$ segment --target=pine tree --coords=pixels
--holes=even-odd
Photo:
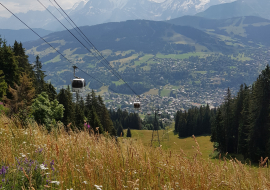
[[[18,114],[20,110],[24,115],[24,118],[25,120],[26,118],[30,112],[30,107],[32,103],[32,101],[35,95],[35,90],[33,86],[33,84],[31,80],[28,76],[28,75],[24,73],[20,77],[20,86],[16,84],[15,83],[15,88],[13,88],[9,87],[9,91],[12,96],[12,98],[5,97],[4,100],[9,107],[10,109],[11,114]],[[23,115],[21,115],[22,116],[23,118]]]
[[[52,101],[56,99],[57,97],[57,93],[55,88],[51,83],[51,81],[48,85],[47,83],[48,87],[46,93],[48,94],[50,101]]]
[[[75,119],[74,117],[75,121],[75,126],[80,130],[82,130],[84,127],[84,115],[83,111],[80,106],[79,104],[75,104]]]
[[[117,134],[117,136],[122,137],[124,136],[124,133],[123,128],[121,123],[118,123]]]
[[[225,152],[233,153],[233,143],[235,140],[233,134],[233,122],[232,124],[233,118],[233,105],[232,100],[233,102],[231,95],[230,89],[228,87],[226,98],[225,96],[224,111],[224,127],[225,145],[226,143],[224,151]]]
[[[246,159],[248,156],[248,141],[247,143],[248,138],[250,123],[251,123],[250,116],[250,90],[245,84],[243,95],[243,108],[241,112],[241,115],[239,123],[239,129],[238,148],[238,153],[241,153]]]
[[[215,125],[214,127],[216,131],[216,138],[215,136],[211,137],[212,142],[215,141],[213,142],[218,142],[219,144],[219,148],[221,152],[226,152],[226,147],[227,149],[226,144],[227,146],[225,131],[226,131],[224,125],[224,121],[222,116],[221,109],[218,109],[217,116],[216,115]]]
[[[7,83],[5,82],[5,78],[4,74],[2,70],[0,70],[0,102],[5,94],[6,96],[7,87]]]
[[[19,70],[21,73],[23,72],[27,73],[29,77],[33,80],[35,79],[35,77],[34,73],[33,68],[29,62],[28,60],[28,56],[25,54],[25,50],[22,45],[22,43],[18,43],[16,40],[12,49],[14,53],[16,59],[18,63]]]
[[[35,63],[34,61],[35,66],[34,64],[35,75],[36,81],[35,82],[37,94],[40,94],[41,92],[45,92],[47,91],[45,82],[44,78],[46,77],[45,72],[46,71],[42,71],[42,64],[40,60],[40,58],[37,54],[36,59]]]
[[[19,73],[18,63],[12,50],[9,46],[6,45],[6,42],[2,42],[1,38],[0,41],[0,70],[2,70],[4,74],[6,84],[12,88],[16,87],[15,86],[15,84],[20,85],[19,81],[20,71]],[[11,98],[11,95],[9,94],[6,95],[8,96],[6,97]]]
[[[113,128],[113,123],[111,119],[108,111],[101,97],[102,96],[98,96],[98,104],[99,114],[99,118],[101,122],[101,126],[102,125],[105,132],[109,132],[112,136],[112,131],[114,127]]]
[[[66,126],[70,124],[74,123],[74,109],[72,99],[72,92],[71,94],[70,89],[69,86],[67,90],[63,89],[61,89],[57,97],[58,102],[63,105],[65,109],[64,113],[64,117],[62,119],[63,124]]]
[[[127,133],[127,137],[132,137],[131,131],[130,128],[128,128]]]
[[[102,134],[104,132],[103,127],[99,119],[94,107],[93,107],[91,111],[89,116],[88,117],[88,121],[90,124],[90,125],[94,131],[95,133],[99,132],[99,134]],[[98,131],[97,130],[98,128]]]
[[[181,115],[181,111],[177,111],[175,119],[175,132],[177,132],[178,134],[179,130],[179,124]]]

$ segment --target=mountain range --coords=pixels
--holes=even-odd
[[[39,39],[39,37],[30,30],[28,29],[13,30],[9,29],[0,29],[0,36],[1,38],[6,40],[8,44],[13,45],[15,41],[15,40],[19,42],[24,42],[31,41]],[[41,36],[45,36],[51,33],[52,33],[52,31],[41,29],[33,29]]]
[[[233,2],[216,5],[210,7],[206,10],[202,12],[196,14],[196,16],[198,16],[213,19],[225,19],[234,17],[249,16],[256,16],[268,19],[270,19],[270,11],[269,13],[270,5],[270,1],[268,0],[238,0]]]
[[[160,0],[162,1],[154,0],[98,0],[100,1],[92,0],[84,0],[77,3],[70,9],[66,11],[78,26],[93,25],[110,22],[115,22],[140,19],[160,21],[175,18],[186,15],[193,15],[202,11],[213,5],[231,2],[234,0]],[[48,30],[63,30],[63,27],[45,10],[43,11],[29,11],[26,13],[20,13],[16,15],[29,25],[30,27],[41,28]],[[26,28],[22,24],[13,17],[8,18],[0,18],[0,28],[5,29],[19,29]],[[54,7],[52,6],[47,8],[52,12],[62,21],[66,23],[64,19]]]
[[[233,18],[225,19],[212,19],[195,16],[186,16],[174,19],[173,19],[166,22],[176,25],[188,26],[202,30],[211,35],[214,35],[221,40],[223,40],[228,44],[240,45],[241,47],[248,46],[256,47],[261,45],[270,46],[270,39],[269,35],[270,31],[270,20],[258,17],[252,16],[237,17]]]

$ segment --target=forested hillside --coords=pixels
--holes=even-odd
[[[53,85],[45,81],[44,79],[46,75],[42,68],[42,64],[38,55],[33,64],[30,64],[22,44],[16,41],[12,47],[7,45],[5,41],[0,40],[0,114],[4,114],[10,117],[14,117],[19,120],[22,124],[26,126],[30,123],[35,122],[45,127],[49,131],[58,126],[64,125],[66,130],[82,130],[86,128],[95,132],[103,133],[107,132],[112,135],[116,135],[116,130],[119,126],[111,121],[109,112],[105,106],[101,97],[96,95],[94,90],[85,97],[81,97],[78,93],[74,99],[70,88],[65,89],[63,88],[57,93]],[[134,117],[138,117],[135,113]]]
[[[184,112],[178,111],[175,120],[175,131],[179,133],[179,137],[187,137],[194,134],[196,135],[211,134],[211,141],[214,142],[216,148],[223,153],[230,153],[241,154],[246,158],[248,158],[254,161],[258,161],[262,157],[268,157],[270,153],[270,130],[269,132],[270,125],[269,121],[270,99],[270,68],[268,64],[265,69],[261,73],[255,82],[250,87],[245,84],[241,85],[239,91],[235,97],[232,96],[229,87],[228,89],[222,105],[217,108],[210,110],[208,106],[204,107],[190,109]]]

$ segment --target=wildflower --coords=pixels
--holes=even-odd
[[[50,183],[58,185],[61,183],[58,181],[51,181]]]
[[[0,175],[3,175],[4,178],[6,173],[7,174],[8,167],[3,166],[0,171]]]
[[[90,125],[88,124],[87,126],[89,130],[90,126]]]
[[[49,168],[45,168],[47,167],[43,165],[45,164],[41,164],[40,167],[42,170],[45,170]]]
[[[95,186],[97,190],[102,190],[101,187],[102,189],[102,185],[98,186],[100,185],[94,185],[94,188]]]
[[[87,181],[83,181],[84,184],[88,184]]]

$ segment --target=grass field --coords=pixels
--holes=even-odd
[[[205,57],[209,55],[209,53],[199,52],[195,52],[197,53],[192,53],[176,54],[171,54],[167,55],[159,54],[156,55],[157,58],[162,58],[162,59],[166,58],[177,59],[188,59],[190,57],[194,56]]]
[[[201,189],[205,190],[210,189],[269,189],[270,185],[270,181],[269,168],[264,168],[267,159],[263,160],[260,168],[256,168],[244,165],[237,160],[224,158],[225,161],[208,159],[204,154],[208,154],[212,149],[209,141],[209,137],[203,137],[180,139],[176,136],[170,134],[170,141],[162,143],[162,147],[155,147],[143,146],[142,140],[147,144],[150,140],[151,132],[141,131],[132,131],[133,138],[119,138],[117,141],[106,134],[102,135],[94,134],[92,130],[84,129],[80,131],[65,130],[64,126],[59,123],[54,126],[49,134],[45,127],[39,126],[35,123],[30,123],[23,128],[18,120],[0,116],[0,147],[1,157],[0,165],[1,169],[0,178],[1,188],[6,189],[29,189],[33,190],[44,189],[86,189],[93,190],[97,189],[116,190],[121,190],[125,189],[129,190],[142,189],[152,190]]]
[[[124,82],[122,81],[111,81],[117,86],[124,84]]]
[[[239,53],[237,57],[235,57],[232,55],[229,57],[232,59],[240,61],[248,61],[253,60],[249,57],[246,57],[244,53],[243,54]]]
[[[99,89],[102,91],[96,93],[96,94],[101,96],[103,93],[108,92],[108,86],[103,86]]]
[[[151,89],[147,92],[143,94],[150,95],[158,95],[158,91],[160,90],[157,89]]]
[[[135,64],[136,66],[142,64],[140,63],[145,63],[146,62],[150,59],[154,57],[154,55],[150,54],[146,54],[146,55],[140,58],[139,61],[135,61]]]
[[[162,89],[164,90],[161,90],[160,96],[162,97],[169,96],[169,95],[171,91],[172,90],[166,89]]]
[[[193,138],[192,137],[186,138],[179,138],[178,135],[173,132],[173,124],[169,130],[169,142],[167,139],[162,141],[161,141],[162,149],[165,150],[171,151],[175,153],[179,153],[180,152],[180,148],[183,149],[186,154],[191,155],[193,154],[194,150],[193,145],[195,148],[196,144]],[[210,140],[210,136],[200,136],[196,138],[200,146],[200,149],[204,158],[206,159],[209,158],[210,153],[213,151],[213,144]],[[149,146],[151,143],[152,134],[153,130],[131,130],[132,136],[132,138],[142,141],[143,145]],[[164,130],[160,130],[159,133],[160,140],[161,140],[164,133]],[[126,131],[125,129],[125,133],[126,135]]]

